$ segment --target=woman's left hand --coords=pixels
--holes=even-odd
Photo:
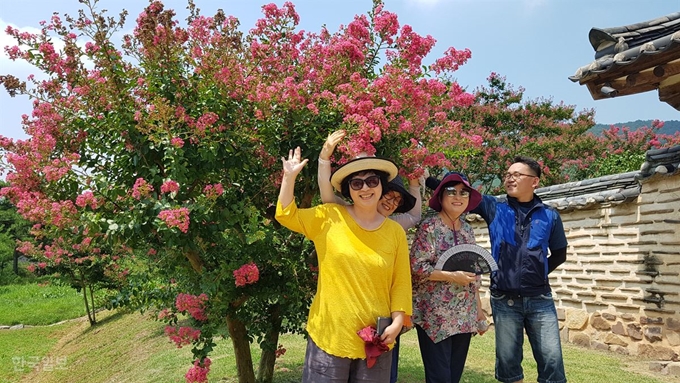
[[[465,286],[476,281],[477,276],[475,273],[462,271],[454,271],[450,273],[450,281],[459,285]]]
[[[381,339],[384,343],[389,345],[390,344],[395,342],[397,337],[400,333],[401,331],[402,325],[397,323],[394,321],[390,326],[386,327],[381,337]]]

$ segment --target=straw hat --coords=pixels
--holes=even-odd
[[[377,170],[388,174],[388,181],[394,180],[398,173],[398,169],[395,163],[387,159],[375,157],[360,157],[352,160],[341,166],[331,175],[330,182],[337,191],[341,191],[341,184],[344,179],[351,174],[369,170]]]

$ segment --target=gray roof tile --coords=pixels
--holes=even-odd
[[[578,68],[575,74],[568,78],[574,82],[583,81],[589,77],[611,71],[641,59],[663,52],[680,51],[680,11],[651,20],[626,26],[610,28],[592,28],[589,34],[589,40],[595,51],[595,61]]]

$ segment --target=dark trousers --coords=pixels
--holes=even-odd
[[[390,380],[391,383],[397,383],[398,373],[399,348],[400,340],[400,335],[396,337],[396,338],[394,347],[392,351],[392,360]]]
[[[424,366],[426,383],[458,383],[461,378],[469,348],[472,335],[471,333],[458,334],[447,338],[435,344],[423,329],[416,325],[420,351]]]

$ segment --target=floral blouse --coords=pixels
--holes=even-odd
[[[466,286],[461,286],[452,282],[428,280],[440,255],[456,244],[475,244],[474,232],[471,226],[463,220],[461,230],[457,231],[451,230],[441,219],[438,215],[426,218],[422,221],[418,229],[410,251],[413,291],[413,312],[412,321],[423,329],[435,343],[457,334],[476,332],[477,312],[477,295],[480,284],[480,279]]]

